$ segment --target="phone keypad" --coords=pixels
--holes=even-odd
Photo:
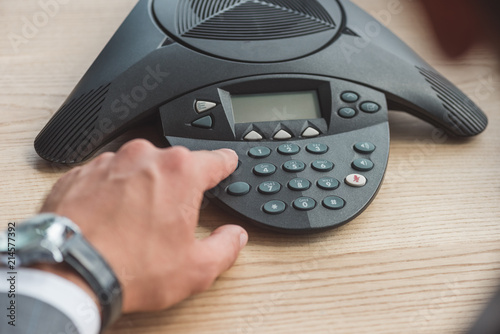
[[[307,196],[298,197],[291,203],[290,208],[300,211],[309,211],[322,207],[328,210],[342,210],[347,204],[346,199],[328,193],[341,187],[341,182],[336,178],[326,175],[318,174],[318,178],[314,180],[302,177],[294,177],[284,184],[271,180],[266,180],[260,183],[256,188],[260,194],[268,196],[280,194],[285,189],[297,193],[309,190],[313,186],[325,191],[324,197],[315,199]],[[269,177],[278,172],[279,166],[286,173],[296,174],[305,171],[308,167],[319,173],[328,173],[335,169],[334,162],[324,159],[312,159],[309,163],[299,160],[291,160],[284,162],[281,166],[266,162],[258,164],[253,168],[253,173],[259,177]],[[271,215],[278,215],[286,211],[288,207],[286,203],[277,199],[263,203],[262,211]],[[227,189],[227,193],[233,196],[245,196],[251,191],[251,186],[244,182],[237,182],[230,185]],[[279,145],[274,154],[285,156],[298,154],[302,149],[299,145],[292,143]],[[273,152],[270,148],[263,146],[258,146],[249,149],[248,154],[253,159],[264,159],[272,156]],[[365,176],[358,174],[350,174],[344,180],[347,187],[360,188],[366,185],[367,180]],[[353,159],[351,166],[355,171],[369,171],[374,168],[374,163],[366,158]],[[329,151],[329,147],[324,144],[311,143],[304,148],[310,153],[312,158],[318,155],[325,154]],[[352,148],[355,153],[369,154],[375,151],[376,147],[370,142],[358,142]]]

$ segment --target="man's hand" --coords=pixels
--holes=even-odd
[[[237,165],[237,155],[230,150],[192,152],[182,147],[158,149],[145,140],[135,140],[123,146],[116,154],[104,153],[86,166],[75,168],[59,180],[46,200],[41,211],[55,213],[69,218],[79,225],[84,235],[105,258],[123,283],[124,295],[123,312],[130,312],[158,310],[169,307],[194,294],[208,289],[217,277],[232,266],[248,238],[246,231],[237,226],[222,226],[206,239],[198,241],[194,236],[204,192],[212,188],[234,171]]]

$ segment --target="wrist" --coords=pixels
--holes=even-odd
[[[40,270],[54,274],[63,278],[75,284],[81,289],[88,295],[89,295],[96,305],[101,314],[101,308],[99,300],[94,292],[88,283],[73,269],[66,264],[62,263],[63,264],[38,264],[31,267],[34,269]]]

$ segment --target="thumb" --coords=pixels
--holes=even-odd
[[[210,269],[216,272],[216,277],[218,276],[230,268],[236,260],[240,252],[248,242],[248,234],[242,227],[234,225],[225,225],[217,229],[208,237],[201,241],[201,250],[204,255],[206,262],[215,268]]]

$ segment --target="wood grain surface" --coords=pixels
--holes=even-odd
[[[490,123],[486,133],[469,140],[446,139],[442,144],[432,141],[433,127],[404,113],[390,112],[392,142],[389,165],[384,185],[372,205],[358,218],[341,228],[316,235],[290,236],[271,233],[251,226],[209,204],[203,206],[198,233],[201,238],[221,224],[230,223],[242,224],[250,233],[250,242],[233,268],[219,278],[211,289],[163,312],[125,316],[108,332],[122,334],[203,333],[461,333],[470,325],[500,283],[500,109],[500,76],[494,54],[484,47],[479,47],[465,57],[455,61],[447,59],[439,50],[416,1],[400,0],[400,12],[388,15],[392,0],[355,0],[358,5],[380,17],[386,25],[411,46],[425,59],[466,92],[489,115]],[[69,0],[34,34],[15,49],[9,39],[13,33],[22,35],[24,20],[32,20],[41,10],[39,0],[5,0],[0,2],[0,220],[2,227],[10,221],[19,221],[37,212],[45,195],[66,169],[42,161],[34,152],[33,139],[65,99],[134,5],[137,0]],[[161,145],[161,138],[145,126],[120,138],[105,148],[111,151],[130,138],[145,137]],[[132,247],[140,249],[147,240],[138,240]]]

